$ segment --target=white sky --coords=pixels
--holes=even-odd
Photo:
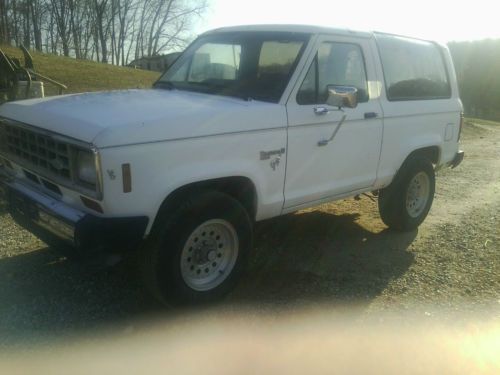
[[[495,38],[500,38],[500,1],[496,0],[415,0],[411,1],[403,0],[303,0],[209,0],[210,8],[206,13],[203,20],[199,22],[196,33],[223,26],[246,24],[285,23],[311,24],[362,30],[374,30],[435,40],[443,42]]]

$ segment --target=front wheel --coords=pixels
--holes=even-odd
[[[205,221],[192,231],[185,243],[181,251],[180,258],[180,269],[183,282],[194,291],[201,292],[209,291],[218,288],[230,276],[235,266],[239,256],[239,237],[233,224],[227,220],[218,218]]]
[[[193,196],[164,221],[149,248],[145,249],[146,260],[143,272],[148,287],[160,301],[177,304],[193,304],[214,301],[221,298],[233,288],[243,270],[252,245],[252,223],[244,207],[236,200],[228,195],[218,192],[204,192]]]
[[[431,207],[433,201],[435,189],[435,175],[432,163],[428,159],[415,157],[406,161],[390,186],[380,191],[379,198],[379,212],[384,223],[391,228],[400,231],[408,231],[416,229],[425,219]]]

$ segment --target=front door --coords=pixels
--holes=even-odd
[[[320,36],[317,40],[315,48],[287,103],[288,121],[288,143],[284,210],[368,188],[375,183],[382,141],[382,114],[378,96],[373,56],[369,39],[338,36]],[[343,108],[344,113],[336,108],[326,104],[329,85],[355,86],[358,91],[358,104],[356,108]],[[346,119],[339,129],[338,123],[345,112]],[[334,135],[330,142],[324,143]]]

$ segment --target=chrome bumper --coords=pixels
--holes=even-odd
[[[106,218],[94,216],[69,206],[63,202],[38,191],[8,174],[5,168],[0,166],[0,200],[6,204],[13,218],[21,225],[30,231],[38,235],[41,229],[54,235],[58,238],[81,250],[104,250],[123,251],[137,247],[143,239],[148,222],[148,217],[144,216],[112,218]]]
[[[457,152],[453,160],[451,161],[450,166],[451,168],[455,168],[456,167],[463,161],[464,157],[464,151],[461,150]]]
[[[5,170],[5,168],[0,167],[0,199],[6,203],[10,212],[14,216],[19,215],[24,218],[50,232],[60,238],[74,244],[75,239],[76,225],[86,214],[83,212],[68,206],[62,202],[55,199],[35,190],[10,176]]]

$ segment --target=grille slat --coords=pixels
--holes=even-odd
[[[73,178],[71,170],[71,148],[65,143],[52,138],[47,135],[38,133],[31,130],[12,125],[8,123],[0,124],[0,150],[15,157],[23,165],[41,174],[47,174],[55,176],[71,182]]]

